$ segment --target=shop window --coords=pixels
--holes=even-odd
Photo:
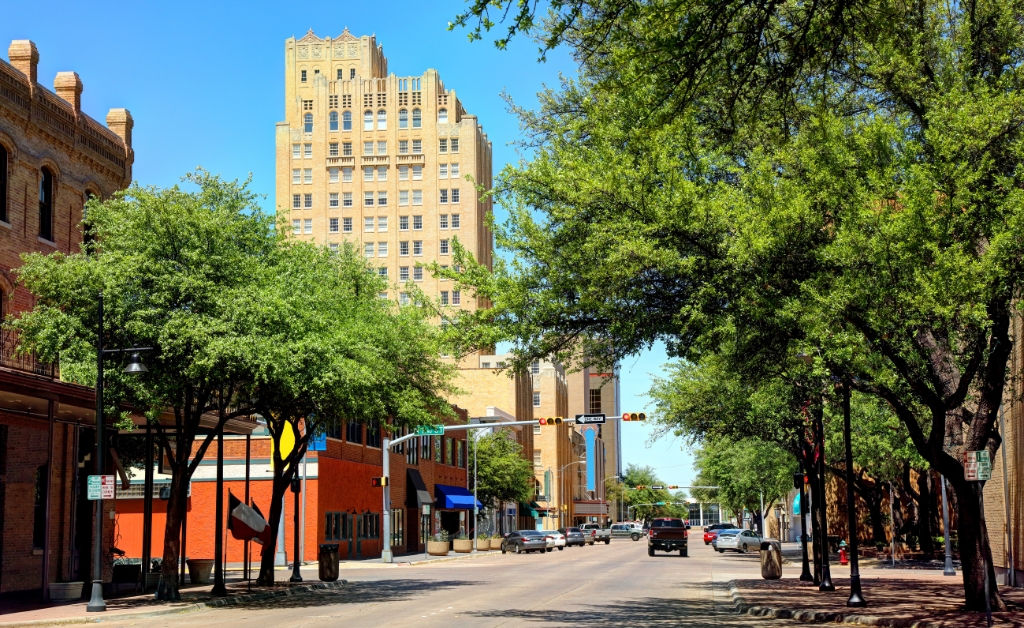
[[[392,546],[405,546],[404,525],[404,509],[393,509],[390,514],[391,540]]]
[[[363,444],[362,435],[362,425],[354,421],[349,421],[346,426],[346,441],[353,444]]]
[[[449,438],[445,438],[445,452],[444,463],[447,465],[453,465],[453,439]]]

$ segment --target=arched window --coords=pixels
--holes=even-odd
[[[343,131],[352,131],[352,115],[351,111],[344,111],[342,116],[343,126]]]
[[[441,108],[438,112],[438,123],[448,123],[448,113],[446,108]]]
[[[373,112],[369,110],[364,112],[364,131],[373,131]]]
[[[43,167],[41,171],[39,194],[39,236],[47,240],[53,241],[52,225],[53,219],[53,176],[51,171],[47,167]]]
[[[313,133],[313,116],[310,112],[304,115],[304,133]]]
[[[387,117],[386,110],[382,109],[377,112],[377,130],[387,130]]]
[[[0,143],[0,220],[8,223],[8,154],[6,148]]]
[[[329,115],[329,131],[338,131],[338,113],[335,111],[331,111]]]
[[[400,129],[407,129],[409,121],[408,116],[408,110],[402,108],[398,113],[398,120]]]
[[[417,108],[413,109],[412,116],[412,128],[421,128],[422,124],[421,117],[421,110]]]

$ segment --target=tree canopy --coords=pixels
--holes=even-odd
[[[529,502],[534,498],[535,492],[534,470],[530,461],[523,457],[521,447],[505,429],[470,439],[469,460],[472,461],[475,453],[477,469],[476,473],[470,475],[470,489],[476,488],[479,501],[486,507],[494,507],[504,501]]]

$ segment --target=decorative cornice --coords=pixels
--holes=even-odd
[[[310,28],[306,34],[301,39],[297,40],[297,43],[320,42],[324,41],[323,39],[319,38],[315,35],[313,30]]]

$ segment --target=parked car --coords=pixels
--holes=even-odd
[[[594,542],[604,542],[605,544],[609,544],[611,540],[611,530],[608,528],[602,528],[599,524],[593,523],[589,523],[579,526],[584,533],[591,531]]]
[[[670,552],[678,550],[680,556],[688,556],[688,533],[689,527],[681,518],[656,518],[651,521],[648,536],[648,556],[654,556],[654,551],[663,551]]]
[[[715,551],[723,552],[724,550],[719,550],[719,543],[726,540],[730,536],[738,535],[741,530],[737,529],[727,529],[719,530],[718,533],[711,543],[712,547]]]
[[[726,535],[724,531],[718,535],[716,550],[722,554],[727,550],[733,550],[739,552],[746,552],[752,549],[759,550],[762,539],[754,530],[741,530],[734,534]]]
[[[556,547],[559,551],[564,550],[566,543],[566,538],[562,533],[556,530],[541,530],[542,534],[544,534],[547,541],[547,551],[551,551]]]
[[[704,527],[704,541],[706,546],[712,543],[712,542],[720,531],[728,529],[738,529],[736,525],[731,523],[719,523]]]
[[[505,537],[501,545],[501,550],[503,554],[509,551],[519,553],[536,551],[542,553],[546,551],[547,547],[547,540],[542,532],[535,530],[521,530],[512,532]]]
[[[564,535],[566,540],[566,547],[570,547],[574,545],[584,546],[586,543],[585,537],[583,533],[579,528],[573,527],[566,528],[559,528],[558,531]]]
[[[610,533],[611,537],[625,537],[630,538],[634,541],[638,541],[642,535],[641,527],[635,524],[619,523],[621,524],[613,524],[610,529]]]

